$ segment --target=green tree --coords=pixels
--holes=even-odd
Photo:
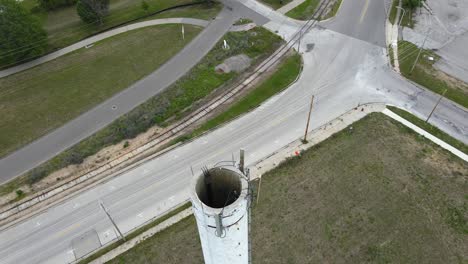
[[[47,46],[47,37],[46,33],[42,28],[40,22],[18,3],[14,0],[0,0],[0,65],[4,66],[9,65],[36,57],[44,53]]]
[[[77,12],[81,19],[86,23],[94,23],[98,22],[101,26],[103,23],[103,19],[105,15],[107,15],[109,7],[109,0],[79,0],[77,3]]]

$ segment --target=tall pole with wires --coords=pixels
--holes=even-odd
[[[313,109],[314,97],[315,96],[312,96],[309,110],[306,126],[303,140],[304,143],[307,143],[307,136],[309,128],[311,115]]]
[[[427,32],[422,44],[419,50],[418,54],[410,71],[410,75],[412,73],[417,63],[422,52],[424,46],[426,42],[430,32],[430,28]]]
[[[428,122],[435,111],[437,107],[440,103],[442,99],[447,91],[447,89],[445,89],[441,96],[439,98],[437,102],[432,110],[429,115],[427,119],[426,118],[426,123]]]

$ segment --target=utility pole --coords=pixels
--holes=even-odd
[[[257,194],[256,204],[258,205],[260,194],[260,190],[261,186],[262,176],[260,175],[259,179],[259,183],[258,187]]]
[[[428,122],[432,115],[435,111],[437,107],[441,101],[447,91],[447,90],[446,88],[438,100],[431,112],[426,120],[426,124]]]
[[[416,59],[411,69],[410,74],[412,73],[418,61],[421,54],[423,48],[429,35],[430,31],[430,28],[427,32],[423,42],[421,46]]]
[[[305,132],[303,140],[304,143],[308,142],[307,141],[307,137],[310,121],[312,111],[313,107],[314,100],[314,96],[312,96],[311,101],[310,107],[308,115],[307,123],[306,125]]]
[[[110,215],[107,211],[105,207],[104,208],[104,204],[100,201],[100,205],[103,210],[108,217],[111,222],[119,234],[123,241],[126,241],[125,237],[123,235]]]

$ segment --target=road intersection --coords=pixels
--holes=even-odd
[[[303,73],[297,82],[253,111],[205,135],[179,147],[157,158],[144,163],[102,184],[78,194],[66,201],[14,226],[0,232],[0,263],[66,263],[76,261],[71,240],[91,230],[95,231],[103,245],[118,237],[111,224],[98,204],[103,202],[123,233],[127,233],[187,200],[188,196],[187,186],[191,179],[191,167],[197,173],[203,165],[212,165],[221,160],[229,160],[241,147],[247,151],[246,164],[252,164],[300,137],[303,132],[311,95],[316,96],[311,129],[317,128],[360,104],[371,102],[381,102],[401,106],[422,117],[427,115],[438,99],[438,96],[409,82],[391,70],[387,63],[384,28],[385,10],[383,1],[345,0],[337,18],[322,23],[304,35],[300,51],[303,55],[304,63]],[[225,5],[234,13],[231,17],[250,17],[250,14],[261,15],[270,20],[265,27],[288,39],[292,37],[300,24],[277,13],[253,0],[226,1]],[[431,122],[463,142],[468,143],[468,114],[465,109],[447,100],[443,99]]]

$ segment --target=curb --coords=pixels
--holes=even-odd
[[[107,262],[128,251],[142,242],[156,234],[164,230],[186,218],[193,214],[191,206],[175,215],[163,221],[155,226],[133,238],[130,240],[89,262],[89,264],[102,264]],[[77,263],[87,257],[85,256],[71,263]],[[107,244],[111,245],[114,241],[112,241]],[[94,253],[91,253],[86,256],[91,256]],[[106,248],[102,247],[98,250]]]

